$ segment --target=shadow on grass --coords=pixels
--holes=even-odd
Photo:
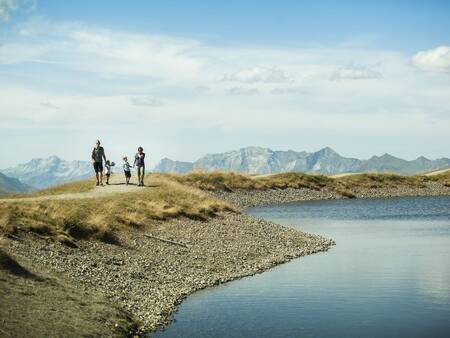
[[[41,278],[34,274],[29,271],[23,267],[14,259],[8,254],[1,249],[0,250],[0,269],[8,272],[12,274],[20,277],[33,279],[37,280],[41,280]]]

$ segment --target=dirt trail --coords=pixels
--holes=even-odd
[[[145,187],[139,187],[137,184],[137,176],[133,175],[128,186],[126,185],[124,176],[120,173],[116,173],[111,176],[110,185],[98,186],[93,186],[92,190],[87,192],[73,193],[68,193],[52,195],[32,197],[14,198],[8,198],[0,199],[0,203],[20,202],[29,201],[58,200],[94,198],[104,197],[116,194],[137,192],[151,187],[147,181]]]

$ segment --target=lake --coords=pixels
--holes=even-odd
[[[318,234],[334,239],[337,243],[330,251],[300,258],[274,268],[261,274],[197,292],[184,301],[175,316],[175,321],[163,330],[155,333],[156,337],[413,337],[450,337],[450,197],[405,197],[401,198],[312,201],[252,208],[247,213],[307,232]]]

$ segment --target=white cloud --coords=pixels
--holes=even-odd
[[[41,102],[41,104],[40,105],[47,108],[54,109],[60,109],[60,107],[48,101],[44,101],[46,102]]]
[[[358,80],[373,79],[377,79],[381,78],[381,73],[380,73],[365,66],[349,66],[340,68],[331,75],[330,80],[334,81],[347,80]]]
[[[260,91],[256,88],[235,87],[234,87],[232,88],[231,88],[227,91],[232,95],[255,95],[260,93]]]
[[[284,72],[279,69],[275,68],[267,68],[253,67],[255,68],[243,69],[237,72],[231,74],[227,74],[223,76],[222,81],[249,83],[263,82],[264,83],[275,83],[288,82],[289,78]]]
[[[299,88],[291,87],[287,88],[274,88],[271,90],[271,94],[278,95],[288,95],[292,94],[296,95],[303,94],[305,93],[303,89]]]
[[[152,78],[156,81],[160,80],[169,81],[181,81],[197,77],[202,66],[202,59],[189,54],[199,48],[199,42],[194,40],[155,35],[126,33],[91,27],[78,23],[54,24],[41,19],[33,19],[17,28],[19,35],[14,39],[9,39],[0,46],[0,64],[18,64],[29,62],[64,65],[70,69],[99,75],[105,78],[125,78],[129,77]]]
[[[449,136],[450,77],[437,73],[431,77],[415,70],[410,66],[410,56],[394,51],[358,49],[338,46],[310,49],[299,48],[211,46],[200,41],[159,35],[108,30],[79,23],[50,23],[41,19],[28,22],[7,32],[0,50],[0,70],[5,76],[0,77],[0,118],[3,128],[8,127],[14,135],[21,135],[24,124],[38,134],[49,125],[62,132],[91,125],[96,134],[107,126],[134,131],[144,127],[161,133],[138,133],[140,138],[152,138],[158,144],[167,142],[158,138],[185,133],[179,141],[186,147],[185,139],[194,133],[198,141],[192,141],[192,146],[199,154],[212,150],[212,143],[205,144],[204,139],[221,139],[215,133],[225,132],[228,140],[242,141],[242,135],[252,135],[254,144],[264,143],[263,134],[270,134],[274,139],[289,143],[288,134],[309,133],[316,139],[325,137],[331,145],[335,129],[350,139],[362,131],[379,139],[390,133],[394,137],[407,133],[431,140],[433,132]],[[341,67],[353,63],[378,66],[357,66]],[[277,68],[264,68],[260,65],[278,65]],[[381,79],[378,81],[355,81],[361,79]],[[330,81],[330,73],[335,79],[341,82]]]
[[[162,100],[155,97],[147,96],[140,96],[136,97],[131,97],[130,99],[133,104],[137,106],[144,106],[159,107],[164,105],[165,104]]]
[[[12,12],[16,11],[17,10],[21,7],[30,6],[34,6],[34,1],[28,0],[0,0],[0,20],[4,20],[4,21],[8,20]]]
[[[445,72],[450,72],[450,47],[446,46],[442,46],[432,49],[418,52],[412,59],[412,63],[418,68],[422,70],[428,71]]]

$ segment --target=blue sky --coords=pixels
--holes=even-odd
[[[118,160],[122,154],[131,154],[138,145],[143,145],[151,156],[152,165],[164,156],[184,160],[193,160],[207,153],[224,151],[250,145],[312,151],[329,145],[343,155],[363,158],[387,152],[410,159],[423,155],[432,158],[447,156],[450,128],[450,1],[238,1],[60,1],[0,0],[0,103],[1,133],[0,168],[39,157],[55,154],[67,159],[86,159],[96,138],[101,137],[112,159]]]

